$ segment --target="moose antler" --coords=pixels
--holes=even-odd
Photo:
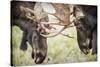
[[[57,25],[65,26],[61,29],[61,30],[54,35],[46,35],[40,34],[45,37],[50,37],[57,36],[59,34],[66,35],[61,33],[64,29],[65,29],[69,27],[75,27],[73,26],[68,26],[74,22],[76,22],[80,19],[84,17],[84,14],[80,7],[76,5],[70,5],[66,4],[68,5],[62,4],[55,3],[57,4],[53,3],[52,4],[54,7],[56,11],[57,12],[53,14],[51,13],[47,13],[46,11],[46,13],[54,16],[60,21],[57,23],[58,22],[54,23],[55,22],[51,23],[53,22],[49,23],[44,22],[44,24]],[[69,37],[71,36],[67,35],[65,36]]]
[[[45,24],[43,24],[40,22],[42,18],[42,21],[47,15],[44,13],[42,7],[40,5],[36,4],[34,8],[34,10],[33,10],[29,8],[23,7],[25,6],[20,6],[20,10],[25,12],[27,14],[25,16],[29,19],[35,21],[35,22],[39,22],[41,23],[39,23],[43,30],[44,29],[47,33],[49,30],[43,25]],[[32,17],[32,15],[33,15],[33,16]]]
[[[33,16],[30,15],[36,13],[31,9],[27,8],[23,6],[20,6],[20,10],[25,12],[27,14],[25,16],[29,19],[34,20],[36,18]]]
[[[40,33],[41,36],[46,37],[53,37],[59,35],[57,34],[61,34],[61,33],[64,29],[68,28],[71,23],[70,20],[70,10],[69,5],[61,4],[55,3],[57,4],[52,4],[54,7],[56,11],[57,12],[53,14],[45,12],[44,13],[42,6],[40,4],[36,4],[34,8],[34,10],[27,8],[26,8],[22,6],[20,6],[20,9],[26,12],[26,16],[27,18],[37,22],[39,22],[40,25],[43,30],[45,30],[45,32],[50,33],[50,32],[49,28],[44,25],[50,25],[48,26],[53,25],[59,25],[64,26],[60,31],[53,35],[51,35]],[[50,14],[56,17],[59,21],[58,23],[56,22],[57,23],[54,22],[50,22],[52,23],[48,22],[44,21],[46,20],[42,20],[45,19],[47,16],[47,14]],[[32,14],[35,16],[30,15]],[[69,37],[71,36],[66,35]],[[63,33],[62,35],[64,35]]]
[[[71,24],[70,23],[70,18],[69,20],[70,14],[70,10],[68,5],[56,3],[56,4],[51,3],[54,7],[56,11],[56,13],[52,14],[53,13],[49,13],[45,12],[48,14],[55,16],[59,21],[59,23],[50,23],[48,24],[59,25],[63,25],[63,26]]]
[[[40,34],[41,36],[48,37],[53,37],[58,35],[59,34],[71,24],[70,19],[70,9],[68,5],[62,4],[57,4],[59,3],[53,4],[52,2],[52,4],[54,7],[56,11],[57,12],[53,14],[45,12],[48,14],[55,16],[59,21],[58,23],[51,23],[53,22],[49,23],[50,22],[46,23],[48,22],[42,22],[45,24],[55,25],[59,25],[64,26],[60,31],[53,35],[48,35]],[[64,35],[63,33],[62,35]]]

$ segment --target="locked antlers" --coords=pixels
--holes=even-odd
[[[27,8],[26,8],[22,6],[20,6],[20,9],[26,12],[26,16],[27,18],[36,22],[38,22],[39,25],[41,29],[43,29],[45,32],[50,33],[51,33],[50,28],[49,27],[51,27],[51,29],[57,29],[51,26],[53,25],[57,25],[64,26],[61,30],[52,35],[46,34],[40,32],[40,35],[44,37],[53,37],[59,35],[57,34],[61,34],[62,31],[71,26],[68,26],[72,23],[70,21],[71,11],[70,6],[65,4],[61,4],[55,3],[56,4],[51,3],[51,4],[55,9],[56,13],[53,14],[49,13],[48,13],[44,11],[43,10],[42,6],[40,4],[36,4],[34,8],[34,10]],[[54,16],[60,21],[58,22],[51,22],[45,21],[45,18],[49,16],[46,16],[49,14]],[[70,37],[71,36],[67,35],[66,36]],[[65,34],[62,33],[62,35],[65,35]],[[50,26],[48,27],[46,26]]]

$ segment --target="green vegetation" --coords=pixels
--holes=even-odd
[[[55,36],[57,37],[48,38],[48,42],[47,40],[48,46],[48,50],[47,57],[44,62],[43,64],[50,64],[55,63],[53,64],[60,63],[67,63],[71,62],[69,63],[76,62],[82,62],[95,61],[97,60],[97,56],[95,55],[88,54],[88,55],[83,54],[80,50],[77,43],[76,33],[75,28],[68,28],[70,29],[66,29],[64,32],[64,33],[69,34],[71,34],[69,35],[75,37],[73,38],[69,38],[61,35]],[[35,64],[33,59],[31,57],[31,51],[32,49],[30,45],[28,43],[28,49],[27,51],[23,51],[19,49],[22,36],[22,32],[18,27],[14,26],[13,28],[12,26],[12,51],[13,49],[12,53],[13,57],[12,58],[13,62],[11,62],[15,65],[33,65]],[[50,60],[47,59],[49,58]]]

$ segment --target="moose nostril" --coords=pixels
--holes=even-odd
[[[35,61],[36,64],[38,64],[42,63],[40,58],[37,58]]]
[[[87,50],[85,49],[81,50],[83,51],[83,53],[87,55]]]
[[[32,52],[32,57],[34,60],[34,52]]]
[[[45,58],[46,57],[42,55],[44,54],[40,53],[42,52],[38,50],[36,52],[35,58],[35,62],[36,64],[40,64],[43,63],[43,62]]]
[[[37,58],[35,61],[35,63],[38,63],[40,59],[41,58]]]

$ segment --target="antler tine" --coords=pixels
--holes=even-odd
[[[35,16],[30,16],[30,15],[29,11],[27,14],[26,12],[26,17],[31,20],[34,20],[35,18]]]
[[[46,37],[52,37],[56,36],[62,32],[66,27],[63,27],[59,32],[53,35],[45,35],[40,33],[41,36]]]
[[[66,36],[70,38],[75,38],[73,37],[63,33],[61,33],[61,35]]]
[[[35,11],[29,8],[23,7],[25,6],[20,6],[20,8],[21,10],[26,12],[26,17],[29,19],[34,20],[35,18],[35,16],[32,16],[30,15],[33,14],[35,15]]]
[[[33,14],[35,13],[35,11],[29,8],[23,7],[25,6],[20,6],[20,8],[22,11],[29,12]]]
[[[26,8],[22,6],[20,6],[20,10],[22,11],[26,11]]]
[[[33,14],[35,14],[35,11],[31,9],[27,8],[26,9],[26,10]]]
[[[42,34],[40,32],[40,35],[47,38],[48,37],[53,37],[58,35],[59,34],[64,35],[62,36],[66,36],[70,38],[75,38],[68,35],[62,33],[62,31],[66,29],[67,28],[74,27],[76,26],[71,25],[73,26],[66,26],[68,27],[65,26],[58,32],[56,34],[52,35],[48,35]],[[47,29],[47,28],[46,27],[46,29]],[[50,31],[49,32],[50,34]]]
[[[52,13],[54,14],[46,12],[44,13],[49,14],[55,16],[58,20],[62,21],[64,20],[61,20],[57,15],[56,17],[56,13]]]

